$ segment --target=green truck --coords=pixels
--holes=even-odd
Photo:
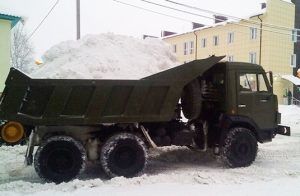
[[[58,183],[71,180],[84,170],[87,161],[98,163],[109,177],[121,176],[132,177],[140,174],[146,166],[148,148],[153,148],[172,145],[183,146],[203,151],[210,149],[217,155],[230,167],[243,167],[248,166],[255,160],[257,152],[257,142],[263,143],[271,141],[275,134],[290,135],[290,128],[280,125],[280,114],[278,110],[277,96],[273,94],[272,83],[272,74],[266,74],[262,67],[254,64],[233,62],[219,62],[223,57],[212,56],[206,59],[196,60],[138,80],[33,79],[16,69],[11,69],[6,81],[6,86],[0,101],[1,139],[10,145],[16,143],[30,133],[25,159],[27,165],[34,163],[34,167],[39,176],[47,181]],[[39,147],[33,156],[35,146]]]

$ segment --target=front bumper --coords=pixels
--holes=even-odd
[[[292,135],[291,134],[290,127],[281,125],[278,125],[278,126],[275,132],[277,134],[288,136]]]

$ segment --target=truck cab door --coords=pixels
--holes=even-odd
[[[237,90],[237,114],[252,119],[255,124],[261,129],[267,129],[274,128],[276,111],[275,110],[276,98],[273,94],[270,86],[264,73],[250,73],[245,72],[243,73],[238,73]]]
[[[256,122],[261,129],[266,129],[275,128],[273,127],[277,124],[276,121],[276,109],[278,104],[276,95],[274,95],[269,85],[268,80],[265,74],[263,73],[258,73],[257,76],[258,87],[256,95],[254,98],[254,103],[255,105],[254,110],[254,114],[253,114],[256,118]]]

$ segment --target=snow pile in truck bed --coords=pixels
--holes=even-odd
[[[42,58],[45,64],[39,69],[31,74],[32,77],[37,78],[56,78],[79,79],[138,79],[178,65],[176,58],[168,44],[159,39],[150,38],[143,40],[131,37],[120,35],[116,35],[112,33],[105,33],[107,34],[93,35],[88,35],[77,41],[66,41],[56,45],[46,51]]]

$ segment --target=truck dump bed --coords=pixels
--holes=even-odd
[[[168,121],[172,119],[174,115],[174,111],[179,100],[184,86],[199,76],[223,58],[214,56],[206,59],[193,61],[139,80],[99,80],[93,79],[89,80],[75,79],[33,79],[16,69],[12,67],[6,81],[6,86],[0,100],[0,120],[17,121],[25,125],[92,125],[102,123],[119,123],[142,122],[159,122]]]

